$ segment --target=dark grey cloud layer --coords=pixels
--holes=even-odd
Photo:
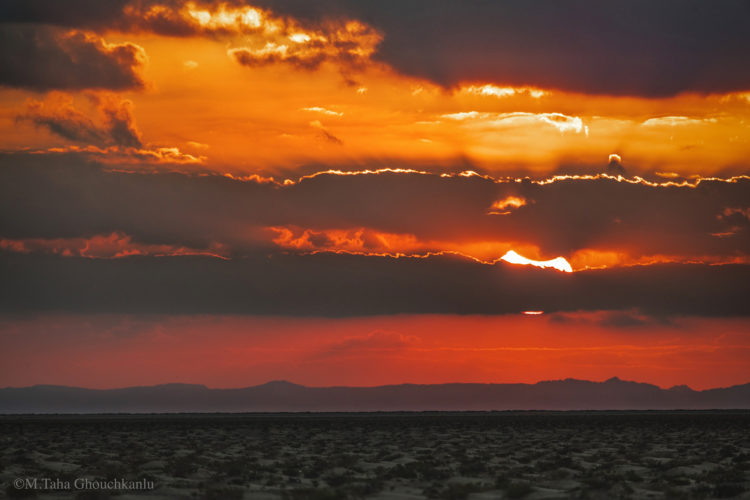
[[[101,28],[116,21],[122,14],[122,9],[132,1],[130,0],[102,0],[98,1],[84,0],[66,0],[62,2],[54,0],[10,0],[0,3],[0,21],[11,23],[35,23],[55,25],[70,27]]]
[[[377,2],[334,0],[311,2],[303,0],[259,0],[262,4],[287,13],[319,19],[334,12],[364,20],[385,33],[378,56],[404,73],[427,78],[449,87],[465,81],[487,81],[515,85],[533,85],[588,93],[658,97],[687,91],[722,92],[750,88],[750,67],[744,63],[750,47],[750,37],[745,20],[750,18],[750,4],[742,0],[703,1],[599,0],[470,0],[461,2],[445,0],[386,0]]]
[[[655,187],[604,180],[566,181],[543,185],[528,182],[496,184],[480,177],[443,178],[435,175],[393,174],[350,176],[321,175],[287,187],[238,181],[216,175],[192,176],[178,173],[140,174],[107,171],[74,155],[0,155],[0,240],[75,238],[120,232],[132,236],[132,242],[205,248],[218,243],[231,250],[232,260],[205,257],[140,257],[93,259],[34,253],[0,252],[0,312],[36,311],[271,314],[339,316],[406,313],[500,314],[523,311],[636,310],[647,314],[748,315],[750,265],[658,265],[566,273],[504,264],[486,265],[460,257],[396,258],[326,253],[307,255],[278,249],[264,227],[277,225],[316,229],[365,227],[384,232],[414,234],[422,240],[472,241],[477,239],[526,241],[537,244],[546,252],[568,254],[578,249],[607,245],[633,252],[721,255],[727,257],[750,253],[750,219],[746,216],[750,181],[701,183],[697,188]],[[526,197],[527,204],[505,216],[486,213],[493,201],[511,195]],[[730,228],[736,232],[719,237],[710,234]]]
[[[314,22],[339,17],[359,19],[375,27],[385,35],[376,56],[406,74],[427,78],[443,85],[451,86],[464,81],[487,81],[513,85],[532,85],[599,94],[665,96],[687,91],[706,92],[725,92],[750,88],[750,67],[747,63],[750,41],[747,20],[750,16],[750,3],[743,0],[608,0],[506,0],[502,1],[480,0],[455,1],[439,0],[318,0],[260,0],[249,2],[234,0],[234,4],[249,3]],[[190,36],[196,31],[178,18],[164,14],[147,20],[126,19],[122,10],[127,4],[143,11],[151,4],[176,6],[181,4],[174,0],[112,0],[104,2],[39,0],[6,0],[0,8],[0,18],[18,22],[35,22],[96,29],[111,27],[133,30],[143,30],[176,36]]]
[[[191,314],[256,314],[309,316],[344,316],[413,313],[498,314],[524,311],[635,310],[654,315],[749,315],[746,299],[750,290],[750,266],[659,265],[635,268],[590,271],[568,274],[502,264],[491,266],[453,257],[395,258],[329,254],[302,255],[288,254],[253,255],[228,261],[206,257],[131,257],[111,260],[0,253],[0,312],[61,311],[81,312]]]
[[[98,37],[80,32],[68,32],[48,26],[4,24],[0,23],[0,86],[24,88],[40,91],[55,89],[71,90],[84,89],[105,89],[118,90],[142,88],[144,84],[139,72],[146,56],[141,48],[132,44],[107,45]]]
[[[727,258],[750,254],[750,180],[701,182],[698,187],[655,187],[606,179],[558,181],[544,186],[530,182],[495,183],[479,177],[443,178],[437,175],[393,174],[349,176],[321,175],[288,187],[239,181],[216,175],[194,176],[175,173],[145,174],[109,172],[74,155],[35,155],[7,154],[0,157],[0,238],[73,238],[121,232],[133,237],[136,242],[206,248],[212,243],[222,243],[239,253],[269,246],[272,235],[263,229],[272,226],[317,230],[368,228],[379,232],[415,235],[420,241],[474,241],[521,242],[536,244],[546,256],[568,256],[580,249],[621,250],[632,255],[720,256]],[[492,203],[508,196],[524,197],[527,204],[504,215],[489,214]]]

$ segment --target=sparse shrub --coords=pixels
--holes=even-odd
[[[347,483],[352,479],[350,475],[344,474],[330,474],[323,477],[323,478],[329,486],[336,488],[343,485]]]
[[[320,478],[325,471],[330,467],[324,460],[316,460],[312,465],[305,469],[303,474],[305,478],[310,479],[316,479]]]
[[[241,500],[244,495],[243,489],[230,487],[213,487],[205,490],[202,495],[204,500]]]
[[[364,498],[375,494],[383,490],[384,484],[382,480],[375,478],[368,480],[350,483],[345,487],[346,492],[355,498]]]
[[[441,488],[439,484],[433,484],[423,490],[422,493],[425,496],[430,499],[438,498],[441,492]],[[395,487],[391,486],[391,491]]]
[[[473,483],[450,483],[439,493],[439,498],[446,500],[465,500],[469,494],[482,490],[481,485]]]
[[[241,460],[234,460],[225,463],[222,467],[223,472],[229,477],[236,477],[244,475],[248,468],[246,464]]]
[[[706,472],[704,476],[706,480],[716,485],[724,483],[741,483],[745,481],[744,472],[735,468],[718,468]]]
[[[282,498],[285,500],[343,500],[347,499],[346,493],[342,491],[324,488],[323,489],[307,488],[298,488],[300,489],[285,490],[282,494]]]
[[[76,500],[106,500],[112,497],[111,495],[105,491],[89,490],[79,491],[75,496]]]
[[[631,469],[626,472],[624,476],[625,480],[633,482],[642,482],[643,478],[635,471]]]
[[[686,486],[691,484],[690,480],[684,477],[680,476],[673,476],[668,479],[668,480],[672,485],[679,486]]]
[[[741,494],[745,492],[746,488],[742,484],[736,483],[719,483],[714,488],[713,493],[716,498],[730,498]]]
[[[558,480],[563,479],[570,477],[570,473],[567,469],[563,468],[553,469],[549,474],[549,478],[554,480]]]
[[[35,491],[31,489],[22,489],[16,488],[13,484],[9,484],[5,490],[6,495],[10,498],[31,498],[36,497]]]
[[[606,475],[594,473],[590,475],[582,478],[582,482],[591,488],[596,489],[605,489],[610,487],[613,482],[612,478],[611,478]]]
[[[452,475],[448,471],[441,468],[435,467],[434,463],[424,462],[417,462],[417,469],[419,476],[426,481],[443,480],[448,478]]]
[[[526,496],[532,492],[533,488],[528,481],[511,481],[506,488],[506,493],[509,498],[522,498]]]
[[[458,470],[462,475],[474,477],[479,476],[486,472],[487,468],[486,463],[480,460],[468,460],[460,464]]]
[[[669,488],[664,491],[664,498],[672,500],[677,500],[688,499],[692,496],[687,492],[674,488]]]
[[[416,468],[414,466],[414,461],[406,464],[398,464],[387,471],[386,475],[390,478],[394,478],[415,479],[417,476]]]
[[[516,461],[522,464],[528,464],[532,461],[532,457],[528,455],[520,455],[515,457]]]

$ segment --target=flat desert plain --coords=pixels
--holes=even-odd
[[[400,499],[603,498],[750,498],[750,412],[542,412],[327,414],[108,415],[0,416],[0,476],[3,486],[0,496],[52,498],[101,498],[314,499]],[[72,484],[77,479],[151,481],[154,487],[148,491],[17,489],[12,482],[19,478],[44,478]]]

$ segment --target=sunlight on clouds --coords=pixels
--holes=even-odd
[[[504,214],[511,213],[507,210],[512,209],[516,209],[527,204],[526,199],[522,197],[513,196],[509,196],[501,200],[498,200],[493,203],[490,208],[493,210],[488,213],[495,214]]]
[[[301,108],[302,111],[313,112],[331,116],[336,116],[340,117],[343,116],[343,112],[337,112],[323,107],[319,107],[315,106],[316,107],[311,107]]]
[[[473,85],[460,88],[458,92],[484,96],[490,96],[499,98],[510,97],[519,95],[524,96],[529,96],[535,99],[538,99],[548,94],[548,92],[537,88],[525,87],[500,87],[490,84],[486,84],[481,86]]]
[[[0,239],[0,250],[22,253],[43,253],[59,255],[65,257],[79,257],[91,259],[115,259],[136,256],[205,256],[226,259],[227,248],[220,244],[212,244],[209,248],[200,249],[164,244],[146,244],[133,241],[131,236],[118,232],[105,235],[97,235],[87,238],[82,237],[74,238],[50,238]]]
[[[670,127],[708,124],[712,124],[717,122],[716,118],[696,119],[683,116],[664,116],[666,117],[652,118],[647,120],[642,123],[642,126],[647,127],[670,126]]]
[[[227,49],[228,55],[241,65],[250,67],[281,63],[287,63],[296,67],[310,70],[317,69],[323,62],[332,62],[345,69],[352,69],[367,63],[382,39],[381,35],[367,25],[354,21],[330,23],[321,28],[310,28],[305,31],[302,26],[286,26],[253,34],[248,37],[245,45]],[[294,33],[288,34],[290,28],[296,29]]]
[[[496,113],[472,111],[462,112],[443,114],[441,117],[449,120],[470,122],[499,127],[506,126],[522,126],[540,122],[552,126],[562,133],[567,132],[573,132],[577,134],[586,131],[581,117],[570,116],[560,113],[536,113],[522,112]]]
[[[248,29],[254,30],[262,27],[266,17],[261,10],[250,6],[246,6],[237,8],[229,8],[224,4],[220,4],[216,10],[212,11],[205,9],[197,9],[194,3],[186,3],[183,12],[193,19],[202,27],[206,29],[230,29],[242,32]]]

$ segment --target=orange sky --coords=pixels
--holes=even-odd
[[[46,383],[102,388],[174,382],[199,383],[214,387],[244,387],[279,378],[310,386],[348,385],[361,386],[407,383],[480,382],[524,382],[568,378],[603,380],[613,377],[653,383],[665,387],[684,383],[697,390],[746,382],[750,351],[747,319],[706,319],[686,317],[670,321],[656,320],[633,313],[603,312],[590,314],[482,316],[421,315],[338,319],[222,316],[146,317],[102,315],[86,316],[61,315],[5,321],[0,329],[5,361],[0,372],[3,385],[16,386]]]
[[[678,18],[661,5],[582,1],[581,10],[533,9],[522,2],[483,3],[475,9],[444,1],[421,9],[389,3],[215,0],[127,0],[98,4],[11,0],[0,14],[0,267],[8,277],[0,286],[0,385],[51,383],[104,387],[179,381],[234,388],[282,378],[309,385],[368,385],[408,382],[524,382],[571,377],[601,380],[615,376],[667,386],[686,383],[697,389],[749,381],[749,327],[744,278],[750,271],[750,73],[746,69],[747,30],[736,10],[700,5]],[[528,316],[500,314],[536,305],[538,299],[568,313]],[[553,262],[542,271],[508,265],[530,260]],[[496,311],[498,316],[458,316],[458,312]]]
[[[747,121],[750,117],[750,92],[703,94],[689,92],[666,98],[615,97],[563,91],[550,88],[508,86],[494,81],[467,81],[450,89],[404,74],[370,57],[384,35],[357,20],[313,28],[291,18],[282,18],[270,11],[261,15],[266,31],[246,33],[239,19],[254,9],[187,8],[180,13],[197,31],[194,36],[177,38],[150,33],[109,30],[102,32],[103,44],[133,44],[141,49],[145,63],[137,68],[145,86],[135,91],[118,92],[118,97],[132,102],[135,121],[147,148],[172,147],[199,159],[208,168],[222,172],[289,175],[302,166],[321,165],[353,167],[413,164],[451,171],[464,164],[493,173],[525,172],[542,177],[564,165],[603,169],[612,153],[620,155],[624,167],[631,173],[706,175],[744,171],[750,148]],[[44,100],[47,113],[59,109],[59,100],[24,90],[0,90],[0,127],[3,149],[64,147],[71,142],[29,121],[17,120],[33,102]],[[87,91],[66,92],[76,108],[95,119],[97,114],[86,101]],[[236,50],[282,54],[245,65],[237,63]],[[338,36],[355,46],[343,50],[333,43]],[[315,36],[328,37],[322,47],[315,47]],[[226,31],[210,32],[224,26]]]

